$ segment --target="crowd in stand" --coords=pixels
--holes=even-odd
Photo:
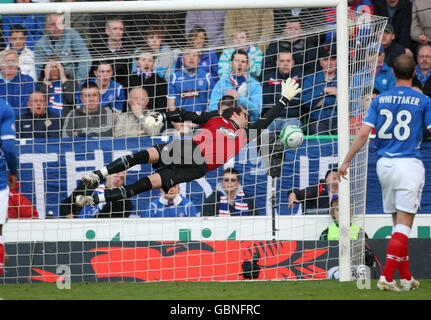
[[[62,14],[9,14],[1,16],[0,52],[0,96],[10,104],[15,112],[17,136],[21,139],[99,137],[128,137],[159,134],[165,130],[170,130],[179,135],[185,135],[197,128],[190,124],[168,123],[152,132],[147,132],[143,125],[144,119],[152,112],[182,109],[199,112],[220,110],[220,101],[231,99],[248,111],[250,121],[255,121],[271,108],[280,97],[282,81],[290,77],[295,79],[303,89],[302,94],[291,101],[289,108],[268,129],[278,131],[290,123],[301,126],[306,134],[337,134],[337,83],[336,34],[329,28],[334,22],[334,9],[296,9],[279,10],[226,10],[165,13],[141,13],[110,15],[73,13],[67,22]],[[388,23],[383,33],[381,46],[368,40],[371,31],[363,23],[350,34],[351,63],[354,74],[351,78],[352,128],[361,120],[366,99],[395,86],[395,79],[391,68],[394,58],[403,53],[413,54],[417,62],[414,87],[431,97],[431,7],[427,0],[348,0],[349,8],[359,16],[365,14],[389,17]],[[227,210],[223,203],[222,209],[207,206],[204,214]],[[328,31],[305,35],[309,27]],[[254,206],[248,204],[249,214],[254,214]],[[166,201],[181,201],[175,195]]]

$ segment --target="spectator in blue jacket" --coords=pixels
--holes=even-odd
[[[48,14],[46,20],[46,28],[47,34],[43,35],[37,42],[35,48],[35,59],[37,76],[39,77],[39,74],[42,69],[42,65],[46,62],[47,57],[53,56],[58,56],[63,64],[67,73],[74,77],[79,83],[88,77],[92,62],[91,61],[91,56],[85,43],[78,32],[73,29],[65,27],[64,17],[62,14],[54,13],[52,14]]]
[[[18,53],[14,50],[11,49],[3,52],[0,65],[0,97],[6,100],[12,107],[16,116],[27,111],[27,101],[29,96],[35,89],[35,83],[31,76],[21,74],[18,66],[19,64],[19,60]]]
[[[21,25],[25,30],[26,41],[25,45],[31,50],[33,50],[37,41],[42,37],[43,33],[44,15],[42,14],[8,14],[1,16],[2,28],[6,44],[10,45],[9,39],[10,33],[10,29],[12,25]],[[16,0],[17,3],[29,3],[31,0]]]
[[[382,93],[396,86],[396,80],[392,68],[387,65],[385,61],[385,51],[383,46],[378,43],[371,43],[367,49],[365,65],[362,69],[353,75],[350,84],[351,99],[353,103],[352,107],[353,115],[357,115],[356,111],[362,113],[361,108],[358,108],[362,95],[363,88],[368,87],[372,87],[372,76],[375,75],[374,84],[375,89]],[[374,68],[376,57],[378,55],[375,70]]]
[[[161,193],[159,198],[151,201],[147,208],[142,212],[138,212],[139,217],[148,218],[159,217],[163,218],[172,217],[194,217],[199,216],[193,203],[193,202],[180,195],[179,185],[175,185],[169,189],[166,194],[161,188],[160,191]]]
[[[200,67],[199,68],[200,55],[197,51],[190,47],[184,49],[183,58],[183,65],[181,69],[171,74],[170,81],[168,87],[168,95],[167,100],[168,110],[172,111],[179,108],[189,111],[196,111],[198,112],[207,111],[210,92],[214,85],[210,73]],[[183,134],[187,133],[191,124],[183,123],[172,123],[176,130]]]
[[[322,70],[314,74],[305,77],[303,83],[302,100],[304,107],[309,110],[308,123],[308,134],[312,135],[317,134],[337,134],[337,106],[336,102],[337,88],[337,74],[336,70],[337,62],[335,45],[331,46],[327,45],[320,48],[319,53],[319,62]]]
[[[263,86],[263,109],[262,114],[263,114],[275,106],[276,102],[281,98],[282,82],[289,78],[295,79],[301,88],[302,86],[302,67],[295,67],[295,63],[291,51],[285,50],[278,53],[276,62],[277,68],[269,70],[265,72]],[[289,103],[289,107],[287,110],[283,110],[281,114],[272,122],[268,128],[269,130],[280,131],[287,125],[294,125],[301,126],[301,110],[300,105],[301,101],[300,96],[295,96]]]
[[[124,111],[123,109],[125,104],[126,99],[124,90],[123,86],[119,83],[113,80],[114,71],[112,62],[106,60],[102,60],[97,62],[97,66],[94,72],[96,78],[89,81],[96,83],[100,91],[100,95],[101,99],[100,104],[101,107],[108,107],[114,112],[120,113]],[[81,88],[79,88],[76,94],[76,102],[78,105],[82,104],[80,90],[81,92]]]
[[[47,103],[45,95],[39,91],[35,91],[29,96],[28,103],[28,110],[26,113],[22,113],[16,120],[16,128],[17,136],[22,139],[33,139],[40,138],[44,139],[51,138],[60,138],[60,124],[61,124],[59,116],[56,112],[52,111],[47,108]]]
[[[239,50],[232,54],[231,62],[232,72],[228,75],[221,78],[215,85],[210,98],[209,111],[214,111],[218,110],[218,104],[221,98],[226,95],[230,95],[236,99],[239,106],[241,106],[249,112],[249,117],[250,121],[256,121],[260,116],[262,109],[262,88],[259,82],[257,81],[247,73],[249,66],[247,52]]]
[[[190,31],[188,35],[188,40],[190,45],[195,49],[201,51],[201,55],[200,60],[198,66],[206,72],[211,74],[212,81],[217,82],[218,80],[218,57],[215,51],[206,49],[207,43],[208,42],[206,33],[205,29],[199,26],[194,26]],[[179,54],[177,59],[176,66],[176,70],[180,70],[183,64],[182,54]]]

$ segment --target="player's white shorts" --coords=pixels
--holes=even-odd
[[[6,222],[8,215],[9,194],[9,187],[6,187],[6,189],[0,190],[0,225],[4,225]]]
[[[395,213],[397,210],[413,214],[417,213],[420,206],[421,197],[425,179],[425,170],[422,161],[416,158],[387,158],[383,157],[378,160],[376,167],[377,174],[381,185],[383,202],[383,209],[384,213]]]

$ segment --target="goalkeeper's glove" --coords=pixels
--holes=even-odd
[[[143,126],[145,131],[150,134],[153,134],[161,128],[165,119],[164,114],[157,112],[152,112],[147,115],[144,120]]]
[[[302,89],[298,86],[300,85],[293,79],[289,78],[288,79],[282,82],[282,96],[288,99],[289,101],[293,99],[297,94],[301,92]]]

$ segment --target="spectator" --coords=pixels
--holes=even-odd
[[[113,113],[110,108],[104,108],[100,106],[100,94],[98,86],[95,82],[88,81],[81,86],[80,97],[82,105],[69,113],[64,120],[64,123],[62,131],[62,136],[71,138],[74,137],[112,137],[113,133],[114,120]]]
[[[359,108],[357,109],[352,108],[351,113],[352,115],[349,121],[350,134],[355,135],[362,124],[363,117],[366,115],[371,102],[380,92],[376,89],[371,89],[371,87],[365,87],[360,91],[362,91]],[[373,129],[372,134],[375,134],[375,129]]]
[[[92,14],[80,12],[71,12],[73,13],[68,13],[70,21],[70,27],[78,32],[83,40],[84,40],[87,46],[87,47],[91,46],[91,42],[92,42],[90,38],[94,31],[94,30],[90,28],[90,23],[92,18],[91,15]],[[83,0],[60,0],[58,1],[65,2],[86,2]]]
[[[240,107],[241,106],[249,112],[250,117],[250,121],[256,121],[260,116],[262,108],[262,88],[259,82],[257,81],[247,73],[248,67],[248,54],[240,49],[232,54],[231,63],[232,70],[231,74],[223,77],[216,83],[210,97],[209,111],[216,111],[218,108],[218,104],[221,97],[228,95],[234,97]]]
[[[25,30],[25,35],[26,37],[25,44],[28,49],[33,50],[37,41],[39,40],[43,33],[43,24],[44,14],[8,14],[1,16],[2,28],[5,38],[6,44],[10,44],[10,30],[13,25],[18,25],[22,26]],[[16,0],[17,3],[29,3],[31,0]]]
[[[330,210],[330,214],[334,222],[326,229],[321,233],[319,240],[338,241],[339,239],[339,204],[338,197],[331,201]],[[360,226],[354,223],[351,223],[350,228],[350,240],[358,240],[359,235],[362,234],[363,231]],[[368,238],[367,234],[364,231],[365,238]],[[351,210],[351,216],[353,216],[353,210]]]
[[[393,63],[396,57],[397,57],[402,54],[406,53],[407,54],[411,54],[411,51],[405,47],[401,44],[394,40],[396,38],[395,37],[392,25],[388,23],[385,28],[382,39],[382,44],[385,50],[385,61],[389,67],[393,67]]]
[[[190,32],[188,35],[188,42],[190,46],[197,50],[201,52],[200,58],[198,66],[206,72],[211,74],[212,81],[217,82],[218,78],[218,57],[216,53],[212,50],[205,49],[207,45],[207,38],[205,30],[201,26],[196,26],[190,30]],[[181,52],[178,56],[176,64],[176,70],[180,70],[183,64]]]
[[[415,68],[416,72],[413,78],[413,85],[421,89],[424,94],[431,96],[431,43],[427,44],[423,44],[418,47],[417,54],[417,64]]]
[[[1,58],[0,71],[0,97],[5,99],[12,107],[17,117],[21,112],[26,112],[28,96],[35,90],[35,84],[31,76],[21,74],[19,67],[19,59],[18,54],[15,50],[11,49],[7,51],[3,51]]]
[[[235,98],[229,95],[225,95],[227,96],[224,96],[219,100],[217,112],[218,112],[218,114],[222,115],[223,111],[229,108],[233,108],[237,107],[237,102]],[[249,113],[245,110],[242,110],[247,113]]]
[[[202,26],[205,30],[207,37],[207,45],[210,47],[218,47],[223,45],[223,29],[225,20],[226,10],[194,10],[192,11],[187,11],[185,25],[185,33],[189,34],[191,29],[197,26]]]
[[[362,95],[362,89],[365,87],[372,87],[372,76],[375,75],[374,86],[379,92],[384,92],[393,88],[396,86],[396,80],[392,68],[385,63],[385,52],[383,46],[377,43],[371,43],[366,53],[366,60],[364,68],[353,75],[352,78],[350,87],[352,100],[359,102]],[[376,69],[373,68],[375,64],[376,54],[378,55],[376,65]],[[358,109],[352,106],[352,112]]]
[[[149,206],[142,212],[138,212],[138,216],[134,217],[150,218],[159,217],[163,218],[172,217],[194,217],[198,216],[196,209],[193,202],[180,195],[179,185],[175,185],[169,189],[167,193],[160,189],[160,197],[150,202]]]
[[[207,107],[211,89],[212,89],[213,85],[210,74],[199,67],[199,62],[200,56],[198,52],[192,48],[185,48],[183,55],[183,67],[171,75],[168,90],[168,100],[167,100],[169,112],[179,108],[189,111],[199,111],[197,112],[207,111]],[[183,134],[187,133],[190,128],[190,124],[186,123],[172,123],[176,130]]]
[[[238,171],[234,168],[228,168],[223,171],[221,182],[218,183],[215,191],[204,201],[202,211],[203,216],[234,216],[259,215],[255,208],[254,199],[245,193],[239,181],[240,175]]]
[[[431,42],[431,17],[430,4],[428,0],[414,0],[412,7],[412,22],[410,32],[411,39],[416,43],[413,47],[417,47],[417,45],[422,44],[427,44]]]
[[[130,56],[135,50],[134,46],[129,42],[124,39],[124,24],[120,17],[111,17],[106,20],[104,33],[105,38],[93,43],[90,50],[93,58],[93,71],[98,67],[101,57],[104,61],[107,58],[112,59],[112,64],[114,72],[113,75],[113,80],[119,83],[124,87],[128,85],[129,66],[131,62],[128,56]]]
[[[318,184],[316,185],[309,186],[301,190],[295,189],[288,195],[288,208],[293,207],[296,203],[300,203],[302,206],[302,210],[303,214],[315,214],[322,211],[327,214],[329,210],[331,201],[337,197],[338,197],[338,171],[337,167],[333,167],[327,171],[324,178],[325,179],[320,179]]]
[[[108,14],[104,13],[97,13],[91,14],[89,26],[91,33],[89,36],[91,43],[99,43],[106,40],[106,24],[108,20],[120,20],[124,22],[123,38],[127,44],[135,49],[143,45],[144,41],[143,30],[149,25],[160,25],[160,21],[153,23],[148,20],[148,15],[153,13],[140,12],[138,13],[123,12],[121,13]],[[118,1],[125,1],[123,0],[115,0]]]
[[[168,82],[170,78],[171,73],[175,72],[175,65],[177,57],[177,53],[173,52],[170,47],[164,42],[165,40],[166,32],[164,28],[160,26],[149,26],[144,33],[144,39],[145,45],[149,47],[153,55],[157,57],[155,61],[154,68],[159,76],[163,78]],[[133,59],[132,73],[135,73],[137,69],[136,61]]]
[[[232,70],[231,63],[230,65],[232,54],[236,51],[241,50],[245,51],[248,55],[250,61],[248,73],[252,76],[258,80],[261,76],[262,70],[263,55],[260,49],[251,44],[246,44],[249,42],[248,35],[248,31],[245,29],[240,29],[233,33],[233,40],[234,47],[228,48],[223,51],[220,57],[218,68],[218,75],[222,77],[230,74]]]
[[[130,199],[124,199],[106,203],[101,203],[95,206],[91,206],[83,207],[76,218],[128,218],[133,211],[133,207],[132,203]],[[107,189],[117,188],[124,185],[126,176],[126,172],[121,172],[106,176],[105,184],[101,184],[94,190],[93,194],[104,194],[104,190]],[[68,216],[70,218],[74,216],[72,211]]]
[[[147,93],[145,89],[139,87],[135,87],[129,91],[128,100],[128,104],[129,110],[120,114],[117,119],[114,130],[114,137],[135,137],[145,135],[154,135],[159,133],[162,127],[155,128],[156,130],[152,132],[145,132],[143,125],[144,121],[148,113],[148,109],[147,108],[149,101]]]
[[[377,50],[371,49],[370,53],[374,53],[378,52],[377,65],[376,63],[375,77],[374,86],[379,92],[383,92],[391,89],[396,86],[396,80],[392,68],[388,66],[385,62],[385,51],[383,46],[379,45]],[[375,56],[369,59],[370,63],[375,61]]]
[[[275,9],[274,12],[275,33],[278,34],[282,33],[287,20],[295,19],[299,19],[304,27],[308,28],[325,27],[325,13],[324,9],[320,8],[291,8],[289,9]]]
[[[155,63],[154,55],[147,51],[139,51],[138,53],[136,62],[138,67],[135,73],[129,76],[127,88],[139,87],[143,88],[147,92],[149,100],[148,108],[149,110],[165,112],[166,111],[167,105],[167,84],[164,78],[160,77],[157,73],[154,67]]]
[[[411,49],[411,42],[410,33],[412,18],[412,2],[408,0],[375,0],[374,3],[375,15],[380,16],[388,17],[389,18],[388,22],[393,26],[394,32],[394,40],[398,42],[406,48]]]
[[[224,40],[226,45],[231,46],[232,36],[234,32],[239,29],[245,29],[249,31],[249,38],[251,42],[259,42],[258,46],[261,51],[265,53],[268,40],[272,38],[274,31],[274,15],[273,10],[267,9],[251,9],[247,10],[227,10],[226,12],[224,28]]]
[[[26,46],[26,36],[25,29],[20,25],[13,25],[10,27],[10,31],[9,40],[10,44],[6,48],[6,50],[13,49],[18,53],[19,57],[19,67],[22,74],[31,76],[36,81],[36,74],[34,60],[34,52]]]
[[[295,67],[295,63],[291,52],[286,50],[278,53],[276,64],[278,69],[267,70],[264,75],[263,88],[263,109],[262,114],[265,114],[268,110],[273,108],[278,100],[281,98],[282,82],[289,78],[295,79],[302,88],[302,67]],[[301,100],[300,95],[292,99],[289,103],[289,108],[281,113],[270,125],[268,129],[272,131],[281,131],[286,126],[290,124],[301,126],[301,105],[300,107]]]
[[[368,17],[362,20],[361,16],[369,16],[374,14],[374,7],[373,2],[376,0],[348,0],[348,19],[353,23],[359,26],[354,28],[349,28],[349,39],[355,43],[355,47],[356,45],[362,46],[366,42],[371,31],[369,23],[364,23],[364,21],[371,21]],[[328,44],[336,42],[336,33],[335,29],[336,15],[336,11],[334,7],[330,7],[325,9],[326,19],[327,28],[332,26],[332,30],[326,33],[325,38],[325,43]]]
[[[112,62],[104,60],[97,62],[97,66],[94,72],[96,78],[88,81],[96,83],[99,88],[101,99],[100,103],[101,107],[109,107],[113,112],[118,113],[123,112],[124,104],[126,100],[124,91],[123,86],[119,83],[113,80],[114,71],[113,69]],[[79,88],[76,94],[76,102],[78,105],[82,103],[80,96],[80,90]]]
[[[45,95],[39,91],[35,91],[30,94],[27,104],[28,104],[28,111],[20,115],[16,122],[17,136],[22,139],[34,139],[39,138],[43,139],[54,138],[60,138],[60,133],[61,123],[59,115],[55,112],[48,109]]]
[[[39,215],[32,203],[26,196],[19,191],[20,184],[16,183],[15,187],[9,190],[8,216],[9,219],[38,219]]]
[[[314,36],[304,36],[300,19],[292,19],[287,21],[286,21],[282,36],[282,38],[271,43],[265,53],[264,66],[265,71],[276,68],[277,53],[287,50],[291,52],[296,65],[301,65],[304,69],[304,75],[307,75],[316,71],[315,62],[317,54],[317,38]]]
[[[43,35],[37,42],[35,48],[36,73],[39,75],[42,69],[42,64],[46,62],[47,58],[54,55],[59,57],[66,71],[66,73],[71,75],[76,81],[80,82],[85,79],[87,79],[91,66],[91,57],[87,47],[78,32],[70,28],[65,28],[64,16],[61,14],[55,13],[53,14],[48,14],[46,20],[46,28],[47,34]]]
[[[77,89],[77,85],[75,81],[71,79],[70,75],[67,75],[63,66],[58,57],[47,57],[47,62],[43,67],[37,85],[38,90],[44,93],[48,99],[48,109],[57,113],[59,117],[63,118],[71,111],[75,104],[75,93]]]
[[[303,81],[303,87],[302,100],[304,107],[309,109],[308,122],[308,134],[312,135],[317,134],[337,134],[337,106],[336,102],[337,88],[337,78],[336,69],[337,63],[335,45],[333,46],[324,46],[320,48],[319,61],[322,70],[314,74],[305,77]]]

